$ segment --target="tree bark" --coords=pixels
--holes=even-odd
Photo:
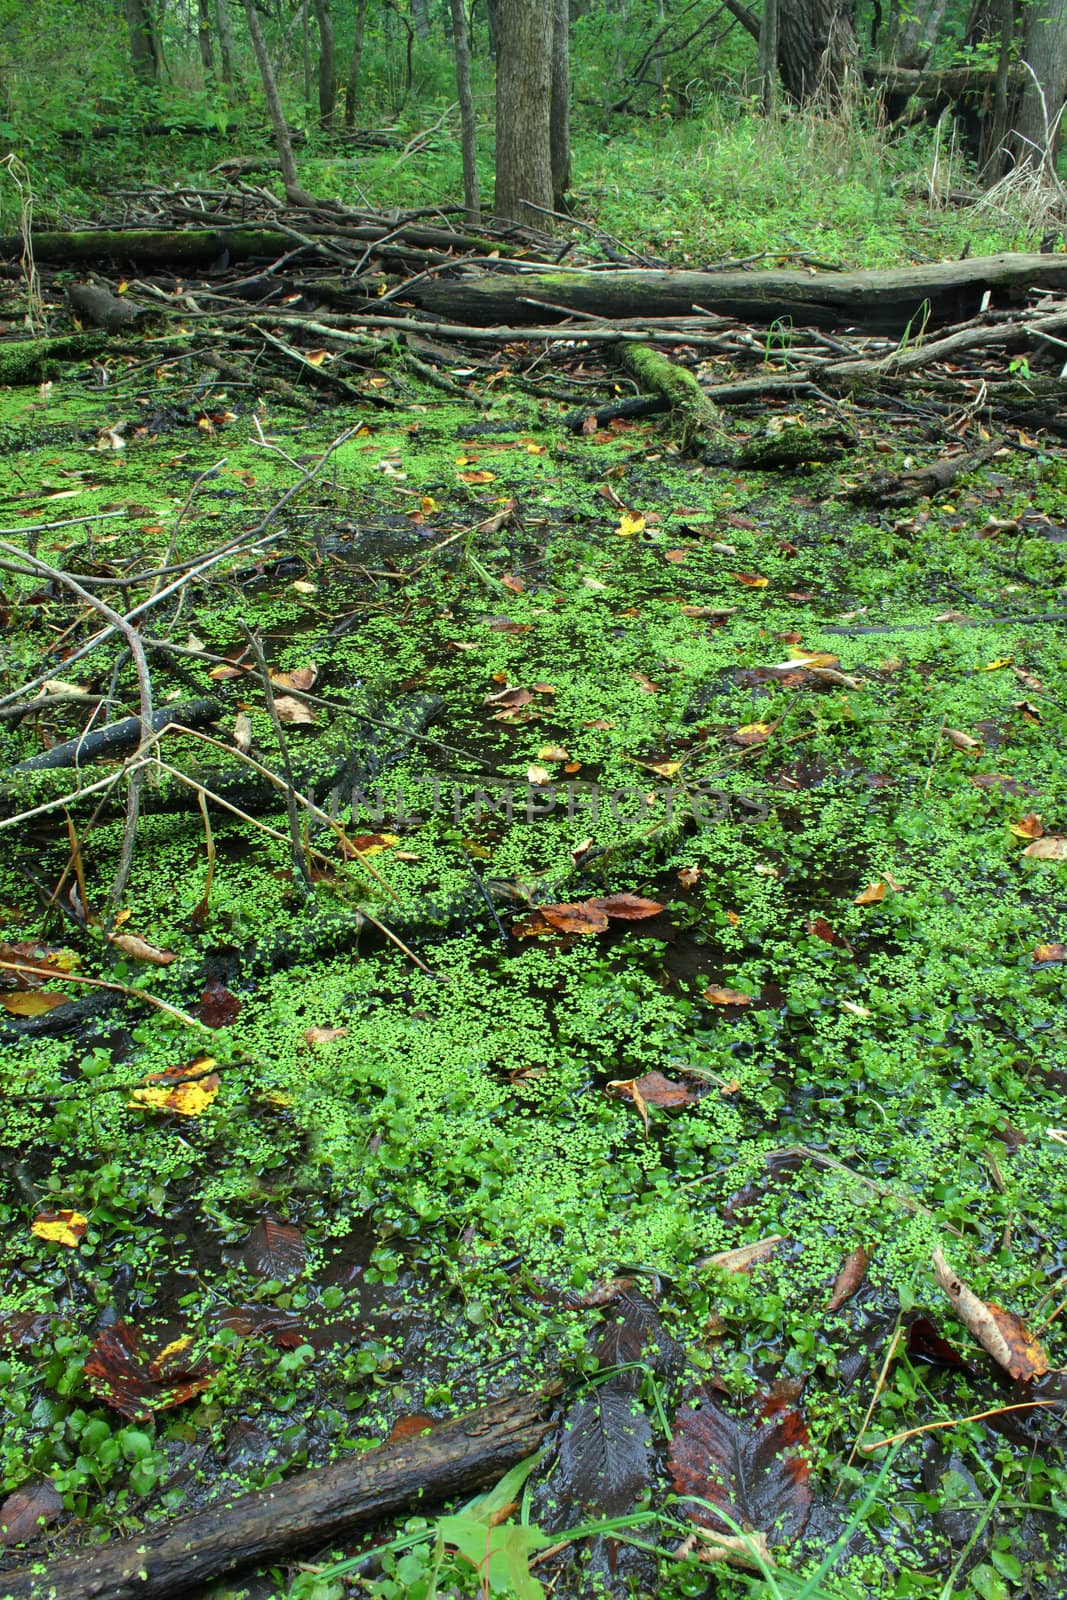
[[[1013,146],[1018,165],[1044,169],[1053,175],[1059,134],[1063,120],[1060,116],[1067,88],[1067,0],[1032,0],[1023,59],[1029,67],[1014,131]]]
[[[775,112],[777,103],[779,35],[780,29],[780,0],[764,0],[758,45],[758,76],[760,95],[760,109],[764,116],[772,116]]]
[[[570,11],[568,0],[553,0],[554,6],[551,71],[550,137],[550,157],[554,210],[564,210],[566,193],[570,185],[570,136],[569,115],[570,93],[569,44]]]
[[[553,194],[550,147],[551,71],[554,0],[496,0],[497,57],[495,214],[500,221],[546,228],[544,211],[552,209]]]
[[[906,14],[901,14],[894,41],[893,60],[898,65],[922,70],[926,67],[947,9],[947,0],[925,0],[925,4],[915,4],[908,6]]]
[[[228,1506],[196,1513],[129,1538],[91,1547],[76,1559],[50,1561],[41,1575],[28,1568],[0,1573],[0,1594],[9,1600],[159,1600],[188,1592],[227,1571],[270,1561],[288,1551],[330,1543],[355,1528],[376,1522],[407,1506],[423,1508],[490,1483],[539,1447],[548,1428],[545,1397],[520,1398],[491,1403],[481,1410],[437,1426],[425,1435],[384,1445],[353,1460],[307,1472],[259,1492],[242,1495]]]
[[[230,0],[215,0],[215,12],[217,31],[219,40],[222,80],[228,85],[234,83],[235,73],[235,43],[232,23],[228,7]]]
[[[842,0],[790,0],[779,12],[779,63],[783,85],[792,99],[801,105],[822,92],[831,103],[835,102],[848,67],[855,57],[855,38],[850,18]]]
[[[1033,289],[1067,290],[1067,254],[1003,254],[899,269],[811,275],[804,271],[720,272],[633,270],[561,273],[547,271],[518,275],[473,273],[455,280],[429,279],[410,287],[405,297],[448,322],[486,327],[552,321],[544,309],[545,302],[606,318],[692,316],[695,307],[762,326],[788,316],[797,326],[848,327],[896,336],[925,316],[928,326],[965,320],[979,313],[986,292],[996,306],[1023,303]],[[568,325],[568,337],[581,338],[581,328]]]
[[[450,0],[450,5],[457,88],[461,119],[461,144],[466,222],[477,227],[481,220],[479,184],[476,160],[476,117],[471,82],[468,24],[465,0]]]
[[[135,76],[143,85],[152,85],[158,81],[159,69],[159,48],[151,6],[151,0],[123,0],[129,34],[131,61]]]
[[[333,25],[329,10],[328,0],[314,0],[314,6],[319,32],[318,86],[320,121],[324,129],[332,128],[336,95],[336,81]]]
[[[290,138],[275,78],[255,8],[254,0],[244,0],[244,8],[249,31],[261,76],[269,115],[274,134],[286,190],[301,191]]]
[[[346,84],[344,118],[345,129],[352,129],[355,124],[355,113],[365,31],[366,0],[357,0],[355,28]]]
[[[206,80],[214,76],[215,67],[210,7],[210,0],[198,0],[197,23],[197,34],[199,54]]]
[[[411,0],[411,15],[417,39],[424,40],[430,35],[430,24],[428,0]]]

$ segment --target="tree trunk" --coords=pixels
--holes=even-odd
[[[554,0],[496,0],[497,53],[495,214],[500,221],[545,228],[544,211],[551,210],[553,200],[550,129]]]
[[[366,0],[358,0],[355,21],[355,29],[346,85],[344,119],[345,129],[352,129],[355,125],[355,114],[364,38],[366,7]]]
[[[566,193],[570,185],[570,143],[569,120],[570,85],[569,58],[569,0],[554,0],[554,18],[552,43],[550,125],[550,153],[553,199],[553,207],[558,211],[564,209]]]
[[[228,85],[233,83],[235,76],[235,44],[232,23],[228,7],[229,0],[215,0],[215,13],[220,52],[222,80]]]
[[[197,27],[197,34],[199,53],[205,77],[209,79],[214,75],[215,67],[210,8],[210,0],[198,0]]]
[[[158,80],[159,70],[159,49],[151,7],[151,0],[123,0],[129,34],[131,61],[134,73],[139,82],[145,85],[155,84]]]
[[[947,0],[920,0],[919,4],[909,6],[905,14],[901,14],[894,42],[893,60],[897,65],[921,69],[925,68],[934,47],[947,7]]]
[[[464,0],[450,0],[450,6],[458,97],[461,117],[461,144],[466,222],[477,227],[481,222],[479,185],[476,161],[476,118],[471,83],[468,22]]]
[[[328,129],[332,127],[336,95],[336,80],[333,26],[329,10],[328,0],[313,0],[320,39],[318,73],[318,84],[320,119],[323,128]]]
[[[411,0],[411,15],[417,39],[424,40],[430,35],[430,25],[428,0]]]
[[[773,116],[777,103],[780,14],[779,0],[764,0],[758,46],[758,75],[761,113],[766,116]]]
[[[1011,121],[1011,100],[1009,89],[1013,40],[1015,27],[1014,0],[996,0],[999,13],[999,41],[994,89],[992,118],[988,125],[983,121],[981,160],[983,180],[989,184],[995,183],[1006,171],[1011,156],[1007,144]]]
[[[1051,176],[1055,170],[1055,158],[1067,85],[1067,0],[1032,0],[1023,59],[1029,68],[1014,131],[1013,147],[1018,165],[1046,169]]]
[[[274,74],[256,12],[254,0],[244,0],[244,7],[248,28],[262,79],[268,112],[274,134],[286,190],[300,191],[300,187],[290,138]]]
[[[783,85],[792,99],[801,104],[822,92],[832,104],[837,97],[847,69],[855,55],[855,38],[848,12],[841,0],[792,0],[779,11],[779,63]]]

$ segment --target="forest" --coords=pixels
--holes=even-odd
[[[1067,1010],[1067,0],[0,0],[0,1600],[745,1600],[1062,1600],[1067,1591]]]

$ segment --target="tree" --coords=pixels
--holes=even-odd
[[[554,0],[551,71],[550,136],[550,159],[554,210],[563,210],[570,182],[570,142],[569,119],[570,83],[569,50],[570,0]]]
[[[318,85],[320,120],[323,127],[328,129],[332,126],[336,96],[336,82],[333,26],[329,11],[328,0],[314,0],[314,7],[319,33]]]
[[[197,31],[198,47],[205,78],[210,79],[214,73],[214,53],[210,6],[210,0],[198,0],[197,23]]]
[[[233,28],[228,7],[229,0],[215,0],[215,12],[221,59],[221,72],[224,83],[229,84],[233,83],[235,75],[235,46]]]
[[[554,0],[496,0],[494,11],[497,53],[495,214],[500,221],[545,227],[544,212],[552,209],[553,197],[550,133]]]
[[[1024,54],[1027,77],[1014,127],[1013,148],[1017,163],[1054,171],[1055,153],[1067,89],[1067,0],[1032,0],[1027,26]]]
[[[156,84],[159,74],[159,44],[150,0],[124,0],[124,8],[129,34],[131,61],[134,73],[140,82],[146,85]]]
[[[761,112],[768,117],[774,114],[777,102],[780,0],[764,0],[758,42],[758,76]]]
[[[461,143],[466,221],[475,226],[480,223],[480,198],[476,159],[476,117],[471,82],[468,20],[464,0],[450,0],[450,9],[458,95],[461,118]]]
[[[848,9],[843,0],[789,0],[780,8],[778,61],[783,85],[793,100],[802,104],[821,91],[832,101],[837,95],[849,64],[855,56],[855,37]]]
[[[247,24],[262,79],[268,112],[275,138],[286,194],[296,203],[301,203],[305,195],[300,186],[288,130],[275,77],[255,8],[255,0],[243,0]]]
[[[346,83],[344,115],[344,124],[347,129],[352,129],[355,124],[355,114],[364,40],[366,8],[366,0],[358,0],[356,11],[355,28]]]

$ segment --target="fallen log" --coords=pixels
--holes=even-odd
[[[44,1573],[30,1568],[0,1572],[0,1595],[5,1600],[145,1600],[182,1593],[223,1573],[276,1559],[288,1552],[323,1544],[410,1507],[423,1508],[481,1488],[538,1448],[550,1426],[550,1393],[499,1400],[417,1437],[398,1440],[331,1467],[310,1470],[281,1483],[129,1538],[94,1547],[78,1557],[51,1562]]]
[[[143,725],[140,717],[129,717],[87,732],[19,763],[13,770],[19,772],[62,769],[86,764],[99,759],[112,757],[124,751],[136,749],[143,735]],[[157,732],[176,723],[195,728],[202,727],[217,720],[220,714],[219,704],[209,698],[158,709],[150,718],[152,731]]]
[[[666,402],[678,432],[680,445],[685,449],[709,444],[721,438],[723,429],[720,416],[691,373],[648,345],[621,343],[616,350],[616,357],[625,370],[635,379],[643,390],[657,396]]]
[[[547,321],[546,302],[566,312],[591,314],[600,319],[644,316],[689,316],[695,309],[762,325],[784,319],[797,326],[832,327],[851,326],[875,333],[918,336],[924,326],[962,322],[978,314],[987,294],[996,305],[1022,304],[1032,289],[1067,292],[1067,254],[1004,254],[906,268],[819,274],[792,270],[707,272],[652,270],[465,273],[456,279],[432,278],[408,287],[404,299],[439,318],[476,325],[540,323]]]

